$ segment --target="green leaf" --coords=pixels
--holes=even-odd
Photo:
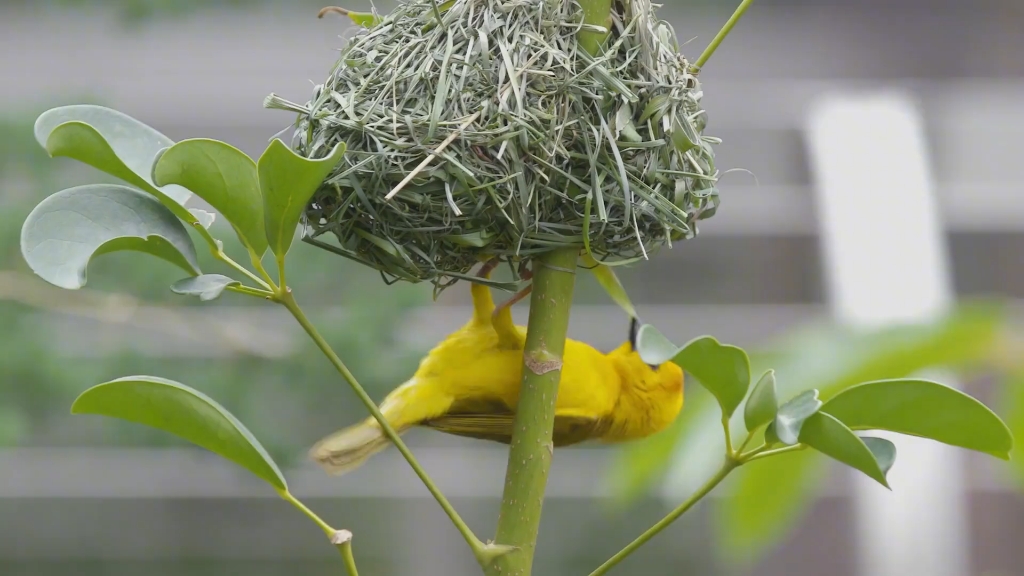
[[[263,213],[263,203],[256,163],[243,152],[224,142],[208,139],[192,139],[178,142],[160,153],[153,168],[153,182],[159,186],[178,185],[186,188],[204,200],[224,216],[233,227],[243,245],[259,258],[264,254],[268,246]]]
[[[753,563],[767,550],[779,543],[791,530],[809,508],[819,490],[826,470],[825,460],[808,449],[757,460],[734,471],[731,479],[731,491],[720,499],[715,505],[717,536],[715,540],[717,556],[725,563],[733,566]]]
[[[782,444],[775,430],[775,424],[774,419],[766,428],[764,434],[764,441],[766,445],[770,446],[778,444]]]
[[[750,368],[747,354],[740,348],[734,346],[720,344],[715,338],[708,336],[696,338],[680,349],[676,347],[651,325],[645,325],[640,328],[637,338],[637,349],[644,362],[651,364],[660,364],[670,359],[693,376],[716,397],[724,414],[729,418],[745,397],[749,386],[750,376]]]
[[[645,324],[639,328],[637,335],[637,351],[643,361],[648,364],[659,365],[667,361],[674,359],[676,355],[680,353],[680,349],[663,335],[653,325]]]
[[[219,455],[243,467],[281,491],[287,490],[287,484],[281,472],[263,447],[242,423],[215,401],[198,391],[177,382],[150,376],[131,376],[100,384],[85,391],[76,399],[72,407],[72,414],[97,414],[138,423],[170,433]]]
[[[883,474],[888,474],[895,462],[896,458],[896,448],[893,443],[885,439],[867,436],[859,437],[872,453]]]
[[[865,474],[889,489],[885,475],[873,453],[862,440],[841,422],[829,414],[817,412],[806,419],[800,431],[799,441],[824,454]]]
[[[1003,398],[1001,405],[1007,407],[1007,422],[1014,438],[1024,437],[1024,370],[1023,366],[1007,376],[1001,384]],[[1020,442],[1014,446],[1011,460],[1011,464],[1018,487],[1024,489],[1024,457]]]
[[[265,227],[271,250],[275,253],[279,261],[283,260],[291,245],[297,225],[305,208],[315,192],[341,160],[346,150],[345,143],[339,143],[326,158],[313,160],[299,156],[279,139],[274,139],[258,161],[258,174],[264,202]]]
[[[969,369],[988,361],[1004,322],[1006,305],[998,300],[967,300],[959,303],[945,316],[933,322],[866,330],[839,326],[829,323],[815,323],[800,329],[751,354],[758,373],[770,367],[775,369],[779,397],[789,397],[806,389],[817,388],[825,399],[852,385],[877,379],[910,376],[924,369],[939,367]],[[730,509],[731,519],[718,524],[722,531],[716,547],[725,562],[757,561],[763,553],[789,536],[794,523],[812,499],[826,461],[807,450],[758,461],[735,471],[737,492],[745,495],[737,500],[724,498],[720,507]],[[805,474],[787,467],[791,461],[813,470]],[[1019,431],[1024,435],[1024,395],[1022,391]],[[766,441],[771,439],[774,423],[765,429]],[[1020,485],[1024,486],[1024,464],[1020,464]],[[790,473],[799,475],[800,481],[791,481]],[[1013,458],[1014,463],[1024,463],[1024,458]],[[868,447],[872,447],[868,438],[862,437]]]
[[[780,406],[775,418],[773,431],[780,442],[791,446],[798,442],[801,429],[805,421],[814,414],[822,407],[822,403],[818,398],[818,390],[806,390]]]
[[[367,13],[348,11],[347,16],[357,25],[367,28],[371,28],[380,24],[384,20],[379,16],[372,13]]]
[[[172,140],[150,127],[129,116],[115,110],[95,105],[71,105],[48,110],[37,118],[34,129],[37,142],[53,157],[66,157],[77,160],[105,172],[154,195],[180,218],[190,223],[195,220],[183,206],[192,194],[187,189],[177,186],[158,187],[151,180],[152,167],[157,155],[161,150],[175,144]]]
[[[81,186],[64,190],[48,197],[35,207],[24,222],[21,235],[22,254],[33,272],[48,282],[65,289],[78,289],[85,285],[89,262],[98,255],[118,251],[130,250],[148,253],[168,261],[192,275],[200,274],[195,249],[184,225],[164,206],[151,196],[126,186],[101,184]]]
[[[964,393],[936,382],[916,379],[893,379],[865,383],[845,389],[826,402],[821,410],[837,418],[852,430],[884,430],[931,439],[947,444],[986,453],[1007,460],[1013,445],[1013,438],[1006,424],[984,404]]]
[[[774,370],[767,370],[762,376],[751,392],[747,400],[744,411],[745,426],[749,432],[773,421],[778,411],[778,403]]]
[[[240,282],[224,275],[216,274],[205,274],[195,277],[187,278],[174,283],[171,287],[172,291],[177,294],[198,296],[201,301],[209,301],[217,298],[230,286],[241,286]]]
[[[583,254],[584,266],[590,269],[599,283],[604,289],[611,299],[631,318],[638,318],[636,310],[623,286],[614,271],[609,267],[601,264],[588,254]]]

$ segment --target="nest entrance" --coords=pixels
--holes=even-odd
[[[559,248],[578,247],[601,261],[641,260],[662,246],[696,235],[696,222],[713,214],[718,205],[717,172],[711,147],[719,140],[702,135],[706,121],[699,82],[683,58],[670,25],[657,19],[649,0],[621,0],[614,5],[604,53],[595,58],[580,48],[577,33],[594,28],[582,24],[582,10],[576,2],[563,0],[452,0],[437,7],[429,0],[407,0],[379,24],[352,37],[325,83],[316,87],[310,101],[302,105],[271,98],[267,105],[299,112],[293,146],[306,157],[323,157],[342,140],[349,150],[340,166],[326,179],[305,212],[312,242],[381,271],[387,280],[431,281],[439,288],[466,277],[474,265],[493,256],[511,262]],[[325,234],[336,237],[337,243],[324,242]],[[406,181],[392,198],[386,196]]]

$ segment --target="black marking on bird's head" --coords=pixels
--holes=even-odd
[[[636,317],[632,317],[630,321],[629,334],[629,341],[631,349],[635,352],[637,352],[637,342],[639,331],[642,325],[641,321]],[[652,364],[646,364],[653,370],[657,370],[660,366]]]

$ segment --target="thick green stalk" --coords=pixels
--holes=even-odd
[[[523,373],[510,448],[503,496],[498,523],[496,541],[499,545],[514,546],[515,550],[492,561],[484,570],[489,576],[530,576],[549,469],[553,454],[553,430],[556,401],[575,282],[575,272],[578,255],[577,249],[562,249],[533,260],[533,287],[523,361]]]
[[[603,33],[590,30],[581,30],[578,34],[578,42],[581,48],[594,57],[601,52],[603,44],[610,33],[612,0],[580,0],[580,4],[583,11],[583,20],[585,24],[607,27],[610,31]]]
[[[591,573],[590,576],[602,576],[615,566],[671,524],[700,500],[709,493],[734,469],[741,463],[728,456],[718,472],[682,504],[649,529]]]

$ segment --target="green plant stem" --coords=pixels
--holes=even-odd
[[[251,261],[256,271],[261,275],[272,290],[277,291],[279,290],[278,284],[275,284],[272,278],[264,266],[260,257],[251,252],[250,251]],[[279,277],[279,286],[286,286],[283,277]]]
[[[717,34],[701,55],[691,67],[691,72],[696,73],[700,71],[726,37],[746,12],[754,0],[743,0],[726,23]]]
[[[281,287],[287,287],[286,274],[285,260],[284,256],[280,256],[276,258],[278,273],[278,282]]]
[[[544,255],[533,261],[533,287],[523,359],[522,379],[511,441],[503,496],[498,522],[496,540],[497,544],[515,547],[514,551],[496,558],[484,571],[491,576],[530,576],[549,469],[554,450],[553,432],[556,401],[575,282],[575,272],[578,255],[578,249],[562,249]]]
[[[769,450],[764,446],[755,449],[750,452],[739,457],[740,461],[744,463],[753,461],[780,454],[798,451],[807,448],[807,446],[803,444],[796,444],[790,446]]]
[[[332,543],[334,543],[341,555],[346,566],[349,576],[358,576],[358,572],[352,548],[352,536],[351,532],[345,531],[339,531],[332,539]]]
[[[739,457],[747,446],[754,438],[754,431],[750,431],[746,437],[743,441],[736,449],[734,453]]]
[[[277,300],[286,307],[336,369],[349,384],[357,396],[381,427],[385,434],[403,456],[463,537],[481,564],[490,561],[499,551],[492,547],[487,546],[479,540],[421,466],[397,433],[380,411],[376,404],[306,316],[295,300],[290,290],[286,287],[279,292]]]
[[[733,457],[735,453],[732,440],[730,424],[730,418],[723,413],[721,421],[723,429],[725,444],[725,450],[727,457]]]
[[[228,286],[226,290],[237,293],[252,296],[269,299],[274,299],[274,293],[269,291],[251,287],[242,285],[243,286]]]
[[[332,537],[337,531],[311,510],[306,505],[296,498],[289,492],[288,490],[277,490],[280,497],[298,509],[320,527],[328,537]]]
[[[268,291],[273,291],[274,287],[263,279],[257,276],[246,268],[235,261],[229,256],[218,246],[212,252],[215,258],[223,262],[232,268],[241,273]]]
[[[337,530],[332,527],[288,491],[279,489],[277,491],[281,498],[293,505],[320,527],[328,537],[333,545],[339,550],[348,571],[349,576],[358,576],[351,544],[352,534],[346,530]]]
[[[607,573],[611,569],[671,524],[700,500],[709,493],[724,480],[732,470],[739,466],[740,462],[735,459],[727,457],[718,472],[712,477],[683,503],[672,511],[657,523],[591,573],[590,576],[600,576]]]
[[[610,23],[612,0],[579,0],[583,11],[583,23],[608,28]],[[579,30],[578,35],[578,42],[581,48],[592,56],[596,56],[602,51],[602,46],[609,35],[610,31],[604,33],[590,30]]]

